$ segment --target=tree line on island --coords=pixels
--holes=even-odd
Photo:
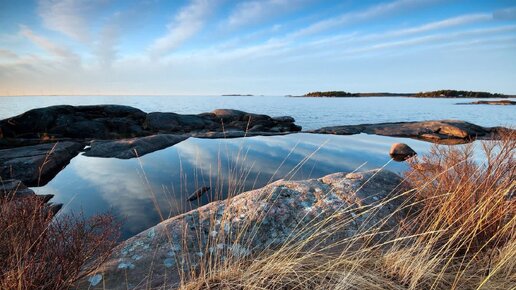
[[[504,94],[474,91],[452,90],[437,90],[435,91],[422,92],[414,93],[390,93],[384,92],[362,93],[352,93],[344,91],[321,91],[309,92],[301,97],[380,97],[399,96],[408,97],[431,98],[501,98],[514,97]]]

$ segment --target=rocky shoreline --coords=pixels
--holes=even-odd
[[[195,115],[186,115],[159,112],[147,113],[133,107],[114,105],[97,105],[93,106],[56,106],[34,109],[17,116],[0,121],[0,176],[2,180],[17,179],[29,186],[42,186],[54,177],[70,160],[83,151],[85,156],[127,159],[138,157],[174,145],[191,137],[200,138],[236,138],[250,136],[268,136],[289,134],[301,132],[301,127],[295,124],[294,118],[288,116],[274,117],[229,109],[217,109],[212,112]],[[411,138],[436,143],[461,144],[480,139],[497,138],[500,132],[507,129],[499,127],[487,128],[463,121],[451,120],[406,122],[336,126],[307,131],[304,133],[347,135],[364,133],[386,136]]]
[[[177,286],[181,279],[179,272],[196,271],[199,265],[217,257],[234,258],[253,256],[293,241],[292,237],[302,238],[305,233],[296,232],[300,228],[309,229],[311,224],[335,217],[348,224],[329,238],[344,238],[355,237],[370,230],[381,222],[384,233],[396,228],[398,219],[403,218],[405,212],[399,209],[405,198],[398,193],[405,187],[400,176],[387,171],[374,170],[360,173],[336,173],[317,179],[298,181],[278,181],[259,189],[243,193],[227,200],[214,202],[184,214],[169,219],[123,242],[99,271],[81,282],[81,289],[101,289],[105,287],[112,289],[139,288],[143,277],[148,280],[142,285],[164,285]],[[147,113],[133,107],[110,105],[92,106],[57,106],[35,109],[14,117],[0,121],[0,197],[11,196],[17,198],[36,195],[28,186],[41,186],[47,183],[75,157],[82,152],[84,156],[130,159],[172,146],[189,138],[235,138],[260,135],[267,136],[301,133],[301,127],[295,124],[294,118],[288,116],[274,117],[227,109],[194,115],[155,112]],[[497,138],[506,128],[498,127],[488,128],[457,120],[428,121],[350,125],[327,127],[303,133],[347,135],[366,133],[386,136],[412,138],[434,143],[461,144],[476,140]],[[390,153],[393,159],[402,161],[417,154],[405,144],[399,143],[392,146]],[[51,195],[39,196],[55,215],[61,205],[49,203]],[[385,233],[372,237],[377,240],[388,238]],[[326,231],[331,232],[331,224]],[[152,275],[147,275],[152,268]]]

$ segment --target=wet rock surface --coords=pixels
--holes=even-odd
[[[322,235],[320,240],[329,242],[336,238],[356,237],[373,229],[395,229],[399,220],[405,215],[405,211],[398,211],[405,198],[399,194],[401,178],[393,173],[386,171],[373,170],[359,173],[336,173],[317,179],[298,181],[279,180],[263,188],[243,193],[226,201],[214,202],[187,213],[169,219],[123,242],[115,251],[111,258],[95,273],[80,282],[79,289],[86,289],[146,289],[154,287],[176,288],[180,280],[180,271],[188,275],[198,270],[200,264],[255,256],[264,251],[301,240],[313,234]],[[386,238],[387,233],[377,234],[376,239]]]
[[[28,146],[0,150],[0,176],[2,180],[11,179],[16,179],[21,181],[28,186],[40,186],[45,184],[50,180],[64,167],[68,164],[70,160],[78,154],[84,147],[83,143],[75,142],[59,142],[55,143],[50,143]]]
[[[372,134],[395,137],[404,137],[413,138],[430,142],[439,143],[458,144],[470,142],[478,138],[496,138],[499,132],[505,128],[495,127],[491,128],[483,127],[463,121],[455,120],[441,120],[437,121],[405,122],[369,124],[338,126],[326,127],[317,130],[309,131],[309,133],[327,134],[346,135],[350,135],[362,133]]]

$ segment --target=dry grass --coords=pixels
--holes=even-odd
[[[110,215],[99,215],[86,220],[80,215],[63,214],[56,216],[41,199],[36,196],[21,198],[4,197],[0,199],[0,289],[67,289],[76,281],[89,273],[99,265],[108,256],[115,245],[118,235],[118,225]]]
[[[405,180],[415,189],[402,193],[409,197],[405,209],[411,212],[393,238],[380,244],[363,243],[357,248],[357,241],[368,238],[358,236],[349,241],[336,240],[333,245],[307,246],[315,240],[327,238],[322,230],[331,225],[332,232],[345,229],[347,222],[334,223],[330,220],[311,226],[321,230],[301,229],[315,234],[303,240],[295,239],[278,250],[265,252],[250,259],[233,259],[203,268],[196,277],[185,280],[182,289],[381,289],[514,289],[516,285],[516,201],[514,196],[516,163],[514,157],[516,146],[516,136],[509,132],[500,140],[482,142],[480,150],[474,150],[473,145],[459,146],[436,146],[424,157],[411,159]]]

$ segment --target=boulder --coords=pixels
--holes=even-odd
[[[400,219],[407,214],[408,210],[401,210],[405,197],[397,192],[402,179],[392,172],[374,170],[365,172],[349,174],[343,173],[332,174],[318,179],[295,181],[280,180],[259,189],[243,193],[229,200],[214,202],[184,214],[169,219],[123,242],[106,262],[94,273],[80,282],[79,289],[146,289],[156,287],[171,289],[177,288],[180,282],[180,272],[186,273],[186,277],[193,271],[199,271],[199,263],[208,263],[246,257],[250,258],[268,249],[275,249],[283,245],[300,241],[307,247],[326,248],[331,251],[331,240],[355,237],[368,233],[364,239],[349,239],[350,245],[338,244],[344,247],[373,240],[377,242],[386,238],[390,235],[387,230],[397,228]],[[313,243],[305,242],[310,235],[319,235]],[[371,235],[372,230],[377,235]]]
[[[417,154],[411,147],[404,143],[395,143],[391,146],[389,154],[396,161],[403,161],[412,157],[416,155]]]
[[[51,179],[64,167],[68,164],[70,160],[74,157],[83,149],[84,145],[78,142],[58,142],[56,143],[50,143],[14,148],[0,150],[0,177],[3,179],[16,179],[21,181],[28,186],[41,186],[45,184]]]
[[[188,138],[188,137],[184,135],[162,134],[154,135],[143,137],[127,139],[123,139],[108,141],[109,140],[92,141],[89,147],[83,155],[93,157],[109,157],[123,159],[128,159],[142,156],[146,154],[172,146]]]

